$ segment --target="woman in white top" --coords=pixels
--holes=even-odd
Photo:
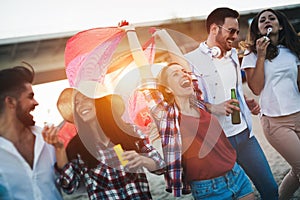
[[[289,199],[299,187],[300,169],[300,96],[299,88],[300,40],[291,24],[283,13],[270,9],[266,9],[257,14],[251,23],[246,44],[247,49],[242,62],[242,67],[245,71],[248,85],[254,94],[260,96],[261,116],[261,121],[265,135],[270,144],[282,155],[292,168],[288,174],[286,175],[279,188],[279,199]]]

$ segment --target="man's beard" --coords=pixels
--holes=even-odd
[[[19,102],[17,103],[16,114],[17,118],[25,125],[23,126],[31,126],[35,125],[35,121],[33,119],[32,115],[29,114],[29,112],[27,112],[22,108],[20,103]]]
[[[222,39],[222,34],[220,33],[218,33],[216,37],[216,41],[219,45],[219,46],[222,50],[226,52],[226,51],[230,51],[232,48],[233,47],[229,47],[227,44],[227,42],[223,37]]]

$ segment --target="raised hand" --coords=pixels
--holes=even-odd
[[[64,145],[63,141],[59,139],[58,134],[58,132],[59,128],[54,126],[55,125],[45,125],[42,131],[42,134],[45,141],[46,142],[49,144],[53,145],[56,148],[62,148]]]

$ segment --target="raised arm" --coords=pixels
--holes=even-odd
[[[256,95],[260,95],[260,94],[264,87],[265,78],[264,71],[264,65],[266,57],[267,47],[269,45],[270,41],[264,41],[263,37],[256,41],[257,55],[257,59],[255,64],[255,68],[249,68],[245,69],[247,81],[247,83],[252,92]]]
[[[143,50],[136,33],[135,28],[133,25],[125,25],[123,26],[121,21],[121,25],[119,25],[120,28],[124,30],[127,34],[129,44],[132,56],[136,65],[140,68],[139,69],[142,79],[152,78],[153,76],[151,70],[150,64],[147,57],[146,56],[144,51]]]
[[[191,70],[188,63],[184,57],[184,56],[180,49],[172,38],[169,34],[165,29],[160,29],[162,30],[157,30],[155,33],[161,40],[166,47],[168,52],[169,52],[172,62],[176,62],[182,65],[187,71],[191,71]]]

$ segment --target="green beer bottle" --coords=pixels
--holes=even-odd
[[[231,115],[232,124],[239,124],[241,123],[240,116],[240,112],[236,110],[233,110],[232,114]],[[231,89],[231,99],[237,99],[235,89]],[[232,103],[232,105],[234,105],[238,107],[240,106],[236,103]]]

